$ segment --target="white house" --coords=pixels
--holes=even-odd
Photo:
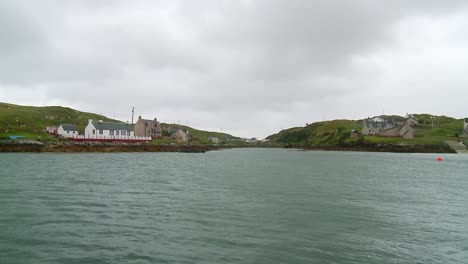
[[[212,143],[219,143],[219,139],[216,137],[210,137],[212,136],[208,137],[208,141]]]
[[[76,126],[68,124],[62,124],[58,127],[57,132],[58,135],[66,138],[70,138],[78,135],[79,133],[78,129]]]
[[[377,116],[371,119],[373,120],[371,121],[380,123],[382,122],[385,122],[385,119],[381,118],[383,117]]]
[[[468,118],[464,118],[464,129],[467,130],[468,130]]]
[[[50,134],[54,134],[54,135],[58,134],[58,127],[54,126],[48,126],[47,128],[46,126],[45,132],[49,133]]]
[[[104,138],[102,139],[111,138],[123,138],[134,137],[134,132],[132,127],[130,124],[124,123],[104,122],[101,120],[94,122],[90,119],[85,129],[85,133],[84,134],[85,138]]]

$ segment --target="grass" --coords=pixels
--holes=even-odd
[[[360,144],[364,143],[375,144],[398,144],[421,145],[435,145],[440,144],[445,140],[457,140],[459,135],[463,130],[463,120],[444,116],[436,116],[433,120],[429,114],[414,115],[420,124],[415,129],[415,139],[405,139],[397,137],[364,136],[357,139],[350,139],[350,132],[354,129],[360,132],[362,129],[362,120],[338,120],[319,122],[313,123],[304,127],[296,127],[282,131],[268,137],[273,143],[290,143],[306,145],[329,145],[352,144]],[[397,116],[386,116],[389,120]],[[434,121],[434,128],[432,128],[432,121]]]
[[[350,136],[352,129],[360,130],[361,126],[357,121],[347,120],[332,120],[334,121],[329,121],[313,123],[304,127],[297,127],[285,130],[266,138],[275,143],[291,143],[311,145],[333,145],[345,142]]]
[[[104,116],[86,112],[82,112],[69,108],[58,106],[37,107],[29,106],[24,106],[2,103],[0,103],[0,137],[4,138],[10,135],[19,135],[24,136],[27,138],[34,138],[41,137],[48,138],[47,134],[42,131],[48,126],[58,126],[61,124],[75,124],[83,131],[88,122],[88,119],[118,122],[117,120],[111,119]]]
[[[175,124],[170,124],[162,123],[161,126],[163,130],[168,128],[177,129],[188,130],[192,138],[191,142],[201,144],[212,144],[208,140],[209,137],[214,137],[219,139],[220,143],[224,143],[229,142],[227,141],[234,138],[238,138],[229,134],[217,132],[209,131],[205,131],[192,128],[187,126]]]
[[[83,112],[70,108],[58,106],[37,107],[31,106],[25,106],[3,103],[0,102],[0,139],[8,139],[8,136],[16,135],[17,136],[23,136],[27,139],[38,139],[51,141],[58,140],[43,131],[48,126],[58,126],[61,124],[72,124],[77,125],[82,132],[87,124],[89,119],[98,120],[102,120],[106,122],[122,122],[117,120],[93,113]],[[162,124],[163,127],[182,128],[180,129],[188,130],[192,137],[192,143],[209,144],[208,137],[217,137],[221,142],[231,138],[236,138],[231,135],[224,133],[204,131],[185,126],[172,124]],[[175,143],[175,141],[169,140],[159,140],[153,144]]]

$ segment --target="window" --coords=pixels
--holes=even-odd
[[[99,134],[102,135],[103,134],[103,130],[101,130],[103,129],[99,130]]]
[[[119,135],[119,130],[117,130],[115,131],[117,136]]]
[[[71,131],[66,131],[67,134],[71,133],[69,132]]]
[[[127,131],[127,135],[130,136],[131,136],[131,131]]]
[[[126,135],[126,131],[122,130],[121,133],[122,136],[125,136]]]
[[[110,132],[109,132],[112,137],[114,134],[114,130],[110,130]]]
[[[96,132],[94,128],[92,131],[93,136],[95,133],[96,135]]]

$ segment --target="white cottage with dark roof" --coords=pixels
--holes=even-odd
[[[86,127],[84,136],[87,138],[103,138],[114,137],[118,138],[127,137],[134,137],[134,133],[133,129],[131,125],[126,123],[104,122],[101,120],[94,122],[90,119]]]
[[[75,125],[67,124],[62,124],[58,127],[57,132],[57,134],[60,136],[67,138],[70,138],[79,135],[79,133],[78,129]]]

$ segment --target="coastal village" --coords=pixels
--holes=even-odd
[[[396,117],[388,119],[382,116],[378,116],[373,118],[369,118],[363,121],[362,135],[377,135],[385,137],[401,137],[407,139],[412,139],[415,137],[414,132],[414,127],[418,126],[418,121],[413,115],[407,114],[404,118],[400,117]]]
[[[144,119],[139,115],[137,122],[134,124],[114,122],[105,122],[101,120],[95,120],[89,119],[87,124],[83,131],[73,124],[61,124],[57,127],[53,126],[46,127],[45,131],[50,134],[77,142],[95,141],[100,142],[119,142],[132,143],[147,142],[160,139],[167,139],[179,142],[188,142],[191,140],[191,136],[188,130],[184,129],[168,127],[163,130],[161,125],[157,118],[151,119]]]
[[[136,143],[143,142],[149,142],[155,140],[170,140],[181,143],[186,143],[192,140],[189,130],[176,127],[168,126],[163,128],[157,118],[151,119],[144,119],[140,116],[135,124],[112,122],[105,122],[101,120],[94,120],[90,119],[84,130],[80,130],[77,125],[69,124],[62,124],[58,126],[51,126],[46,128],[45,131],[50,134],[59,137],[65,138],[71,141],[80,142],[92,141],[105,142],[109,141],[114,142]],[[419,124],[417,119],[414,115],[408,114],[405,117],[395,116],[390,117],[386,116],[377,116],[362,120],[362,127],[361,131],[351,130],[351,138],[358,138],[364,136],[393,137],[399,137],[405,139],[413,139],[419,136],[414,133]],[[259,141],[255,138],[248,139],[232,138],[227,141],[240,141],[248,143],[267,142],[270,140]],[[464,118],[463,131],[459,136],[461,138],[468,138],[468,118]],[[214,144],[220,143],[220,138],[210,136],[206,138],[208,142]]]
[[[452,117],[427,114],[381,115],[358,120],[339,119],[312,123],[302,127],[295,127],[282,130],[261,140],[254,138],[240,138],[221,132],[200,130],[179,124],[162,123],[157,117],[149,118],[132,114],[131,121],[124,122],[111,119],[102,115],[83,112],[74,109],[57,106],[45,107],[35,107],[3,104],[3,117],[0,121],[2,129],[0,139],[6,145],[34,144],[91,146],[104,145],[110,146],[114,142],[118,146],[129,144],[140,145],[147,143],[142,145],[185,146],[201,145],[210,146],[251,146],[307,148],[371,149],[386,147],[390,151],[397,149],[404,151],[413,151],[412,147],[424,149],[424,151],[454,151],[468,153],[468,118],[457,119]]]
[[[362,121],[362,129],[360,133],[355,130],[351,131],[351,137],[356,138],[362,135],[374,135],[382,137],[400,137],[406,139],[413,139],[418,136],[415,133],[415,128],[417,128],[419,124],[417,119],[412,114],[408,114],[403,118],[398,116],[389,118],[384,116],[377,116],[372,118],[368,118]],[[468,138],[468,118],[463,118],[463,132],[457,136],[461,138]],[[432,122],[432,128],[434,125]]]
[[[101,120],[95,120],[89,119],[87,124],[84,130],[80,130],[78,126],[73,124],[61,124],[58,126],[47,126],[44,131],[53,136],[64,138],[74,142],[111,142],[138,143],[162,140],[167,140],[179,143],[187,143],[192,141],[192,137],[188,129],[181,128],[176,125],[163,127],[157,118],[151,119],[144,119],[139,115],[137,122],[133,124],[117,122],[105,122]],[[250,139],[232,137],[224,140],[231,142],[236,142],[257,143],[257,138],[248,138]],[[212,144],[217,144],[221,142],[221,138],[209,136],[205,139]]]

